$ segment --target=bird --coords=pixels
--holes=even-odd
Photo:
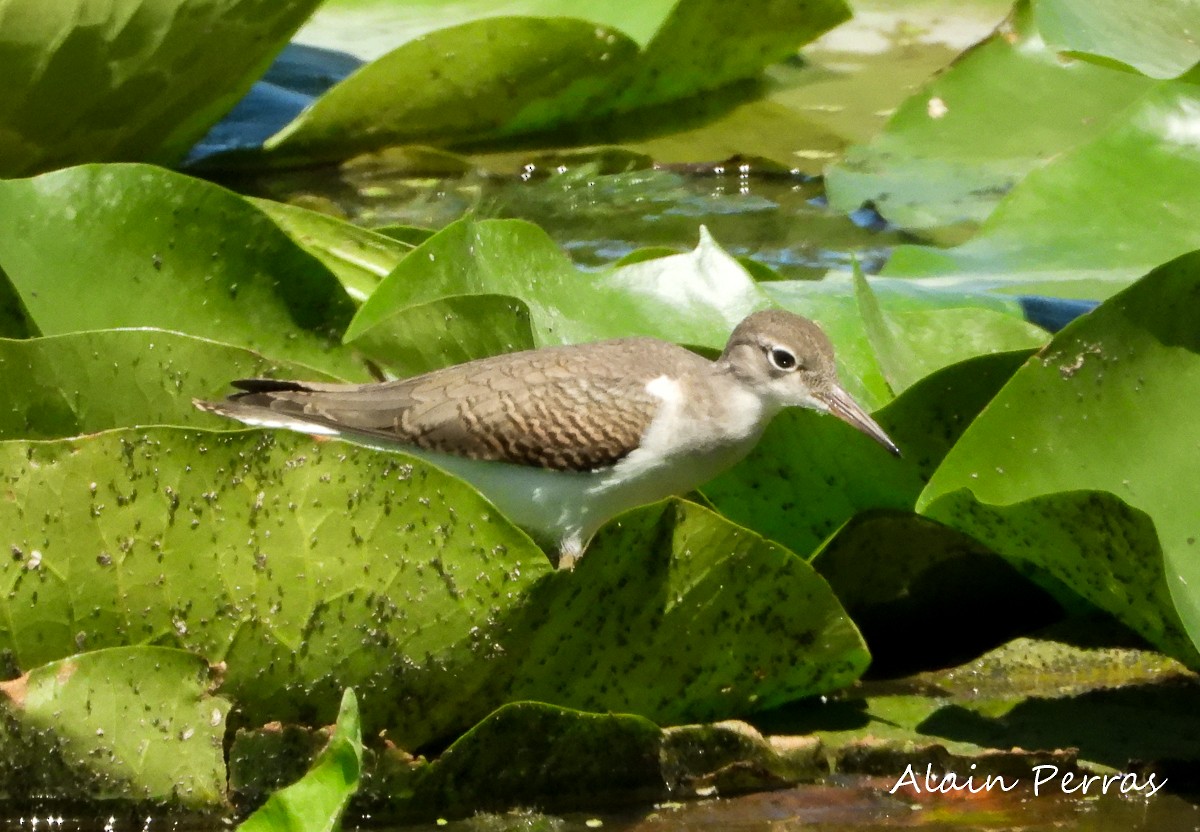
[[[466,362],[410,378],[367,384],[339,384],[255,378],[230,382],[238,391],[222,401],[193,400],[198,408],[254,426],[289,429],[318,436],[333,436],[416,456],[470,483],[553,556],[556,548],[559,568],[572,568],[597,530],[611,518],[634,507],[692,491],[748,455],[775,414],[788,407],[807,408],[839,417],[898,457],[901,450],[839,383],[832,343],[815,322],[786,310],[766,309],[746,316],[733,330],[721,355],[714,361],[678,345],[651,337],[634,337],[513,352]]]

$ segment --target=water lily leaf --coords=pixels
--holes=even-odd
[[[333,735],[308,772],[301,780],[274,794],[244,822],[238,826],[239,832],[332,832],[340,828],[340,820],[350,799],[358,791],[363,759],[362,734],[357,700],[352,689],[347,689],[343,695]]]
[[[863,696],[786,709],[761,721],[765,730],[819,737],[823,752],[842,771],[886,772],[896,781],[911,763],[922,786],[927,763],[931,765],[937,783],[941,772],[957,772],[959,785],[968,773],[980,784],[985,776],[997,774],[1029,784],[1033,765],[1057,765],[1061,771],[1129,772],[1131,761],[1192,760],[1196,755],[1194,737],[1200,726],[1196,717],[1200,693],[1193,676],[1175,662],[1151,651],[1075,637],[1065,642],[1059,628],[1036,637],[1018,638],[966,664],[886,682],[886,695],[874,694],[867,685]],[[1126,725],[1131,719],[1139,724],[1139,731],[1102,731],[1097,725]],[[1104,629],[1094,621],[1085,621],[1091,633]]]
[[[599,275],[579,271],[542,229],[521,220],[461,220],[449,225],[408,256],[364,304],[346,332],[346,340],[396,372],[404,374],[432,368],[406,358],[417,345],[413,319],[432,322],[417,328],[418,333],[439,326],[449,333],[440,340],[458,343],[448,357],[476,358],[495,353],[498,340],[509,349],[650,334],[688,344],[721,349],[735,325],[748,314],[771,303],[741,266],[704,233],[695,251],[624,266]]]
[[[462,143],[535,132],[689,96],[758,74],[767,65],[790,55],[802,44],[846,19],[850,12],[840,0],[819,0],[798,6],[765,2],[734,8],[717,0],[680,0],[672,5],[649,4],[637,14],[639,32],[655,32],[643,49],[625,33],[597,22],[564,17],[559,9],[550,17],[487,17],[422,34],[366,66],[330,90],[263,146],[270,159],[285,161],[338,158],[382,146],[409,143]],[[653,27],[645,18],[653,12],[668,13]],[[401,88],[409,92],[396,98],[388,91]]]
[[[64,4],[48,4],[35,0],[14,0],[5,4],[0,62],[6,69],[6,83],[0,93],[0,176],[19,176],[85,161],[137,159],[170,163],[178,160],[247,90],[321,0],[119,0],[85,0]]]
[[[209,427],[229,426],[227,422],[195,409],[192,398],[218,398],[227,392],[230,379],[263,376],[335,379],[305,366],[269,360],[248,350],[168,331],[146,329],[85,332],[15,341],[0,339],[0,386],[5,390],[6,406],[0,410],[0,440],[62,438],[119,427],[162,424]]]
[[[872,346],[891,392],[899,393],[922,376],[916,354],[907,342],[897,338],[876,297],[857,263],[854,263],[853,275],[855,296],[867,337]]]
[[[75,167],[31,179],[0,181],[0,214],[8,230],[0,239],[0,265],[39,333],[51,335],[105,328],[155,326],[249,347],[269,356],[285,356],[345,378],[365,379],[365,369],[337,340],[353,314],[353,303],[329,270],[294,244],[271,220],[238,196],[214,185],[154,167],[133,165]]]
[[[0,570],[10,613],[0,643],[22,669],[78,651],[147,641],[175,643],[229,665],[224,690],[245,708],[270,709],[272,698],[299,709],[309,695],[304,691],[338,667],[350,682],[370,678],[392,663],[414,666],[484,624],[503,599],[551,568],[543,554],[467,486],[415,460],[290,434],[204,433],[171,428],[150,428],[55,442],[10,442],[0,445],[12,499],[0,504],[9,556]],[[322,702],[330,721],[345,685],[333,678]]]
[[[927,482],[966,429],[1032,354],[1029,349],[976,356],[935,371],[921,379],[876,414],[901,447],[905,459],[914,465],[923,481]]]
[[[865,331],[892,391],[899,393],[940,368],[979,355],[1039,347],[1047,340],[1047,332],[1014,315],[984,308],[921,309],[889,315],[885,312],[870,283],[856,266],[854,274],[855,292]]]
[[[1190,391],[1200,385],[1200,345],[1194,324],[1200,292],[1200,253],[1190,254],[1164,265],[1059,333],[1039,355],[1019,370],[950,451],[919,500],[920,511],[976,537],[1002,555],[1050,572],[1054,581],[1109,612],[1166,651],[1191,663],[1199,661],[1178,624],[1180,618],[1194,641],[1200,636],[1200,560],[1196,556],[1195,508],[1187,490],[1180,487],[1199,465],[1200,432]]]
[[[311,626],[305,645],[313,665],[306,669],[310,702],[323,702],[333,678],[369,686],[369,724],[387,726],[389,738],[408,750],[464,730],[507,701],[530,699],[590,711],[638,714],[662,724],[739,715],[842,686],[862,673],[868,660],[859,635],[823,581],[808,566],[780,548],[695,505],[672,500],[632,512],[601,529],[574,571],[549,573],[514,567],[500,597],[491,599],[487,623],[454,634],[444,625],[424,639],[424,653],[392,633],[398,625],[385,616],[387,629],[348,656],[342,648],[357,621],[374,631],[379,629],[378,597],[370,611],[360,611],[365,599],[358,593],[323,603],[320,626]],[[289,676],[287,653],[255,623],[243,629],[230,652],[229,666],[254,668],[255,678],[246,682],[277,697],[297,686]],[[469,560],[452,561],[447,554],[443,562],[451,589],[463,593],[479,567]],[[431,626],[429,614],[403,608],[404,626],[422,632]],[[412,664],[399,663],[393,653],[401,642]],[[460,523],[472,516],[458,507]]]
[[[1095,139],[1064,154],[1045,167],[1029,174],[1008,196],[971,240],[948,251],[908,245],[897,249],[882,274],[895,277],[922,278],[925,284],[1043,294],[1061,297],[1102,298],[1112,295],[1154,266],[1200,246],[1200,231],[1190,219],[1200,208],[1200,146],[1188,130],[1200,105],[1200,88],[1186,79],[1157,84]]]
[[[360,302],[368,298],[378,285],[415,246],[322,213],[297,206],[266,199],[250,198],[250,202],[272,218],[296,243],[323,263],[342,283],[350,297]]]
[[[863,633],[872,652],[872,674],[887,678],[920,669],[943,667],[971,658],[1013,637],[1050,624],[1062,615],[1061,608],[1045,593],[1004,560],[964,534],[915,514],[898,512],[870,512],[858,516],[845,525],[812,557],[813,566],[826,578]],[[921,634],[937,633],[932,639]]]
[[[794,408],[777,415],[756,447],[745,459],[701,488],[702,493],[725,515],[807,558],[819,544],[858,512],[870,509],[907,509],[912,507],[923,483],[913,463],[893,457],[871,439],[831,416]]]
[[[0,710],[5,712],[16,735],[6,737],[0,774],[11,765],[19,776],[11,784],[21,791],[18,799],[108,800],[168,803],[192,809],[213,809],[223,805],[225,782],[223,739],[229,702],[212,695],[209,665],[200,657],[180,650],[151,646],[113,648],[75,655],[35,668],[16,679],[0,683]]]
[[[702,229],[698,246],[690,252],[635,260],[600,273],[580,272],[540,228],[518,220],[463,220],[449,225],[406,258],[365,303],[347,330],[346,340],[398,375],[407,375],[462,361],[517,349],[635,335],[651,335],[687,345],[720,351],[737,322],[752,312],[775,304],[818,321],[836,345],[840,372],[848,390],[870,407],[892,399],[848,281],[756,281]],[[913,374],[924,374],[972,355],[1041,344],[1046,333],[1024,321],[1022,309],[1016,299],[916,287],[904,281],[874,281],[882,304],[915,354],[920,356]]]
[[[1177,77],[1200,62],[1200,47],[1193,34],[1200,21],[1200,7],[1192,0],[1154,0],[1146,3],[1134,4],[1112,0],[1037,0],[1035,7],[1037,25],[1048,43],[1059,50],[1121,62],[1151,77],[1164,79]]]
[[[612,73],[636,56],[638,47],[620,32],[583,21],[564,18],[488,18],[423,35],[367,65],[328,91],[299,117],[263,144],[268,155],[281,161],[337,159],[389,145],[409,143],[443,143],[448,139],[468,140],[546,128],[557,121],[578,118],[609,90]],[[406,89],[404,97],[390,94],[393,89]]]
[[[551,807],[557,811],[607,805],[636,796],[659,797],[663,790],[663,731],[649,720],[630,714],[590,713],[533,702],[517,702],[498,708],[454,742],[432,762],[421,766],[405,759],[389,766],[385,757],[372,789],[385,801],[389,811],[407,820],[439,818],[483,811],[503,811],[519,805]]]
[[[861,298],[851,278],[833,274],[820,281],[773,281],[760,286],[780,306],[815,320],[834,342],[840,378],[848,391],[868,409],[881,407],[894,399],[892,384],[885,376],[881,362],[886,349],[893,369],[911,383],[945,367],[981,355],[1039,345],[1048,337],[1044,331],[1026,322],[1021,304],[1015,299],[985,292],[926,287],[902,280],[867,279],[869,294]],[[863,303],[876,306],[891,335],[890,343],[870,334]]]
[[[890,221],[905,228],[927,230],[979,223],[989,216],[1003,197],[1031,171],[1041,167],[1065,151],[1097,136],[1153,85],[1144,77],[1087,63],[1064,64],[1054,50],[1045,45],[1034,26],[1027,3],[1018,3],[1012,20],[901,104],[882,132],[868,143],[852,148],[827,171],[826,186],[832,207],[849,213],[868,201]]]
[[[0,501],[0,524],[9,556],[0,561],[1,647],[21,669],[89,648],[148,642],[178,644],[227,665],[224,689],[251,721],[330,719],[343,689],[353,685],[362,702],[365,731],[387,728],[391,739],[409,748],[462,731],[508,700],[533,699],[590,710],[638,713],[663,723],[727,717],[843,686],[861,673],[868,660],[860,637],[826,585],[805,562],[704,509],[676,501],[641,509],[602,529],[575,572],[554,572],[542,552],[466,485],[415,459],[287,434],[209,434],[155,427],[55,442],[0,443],[9,500]]]

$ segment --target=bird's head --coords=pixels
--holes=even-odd
[[[769,405],[779,409],[796,406],[831,413],[872,438],[896,456],[901,453],[885,432],[839,383],[832,344],[823,331],[812,321],[784,310],[766,310],[751,314],[735,328],[720,359],[730,372],[762,395]]]

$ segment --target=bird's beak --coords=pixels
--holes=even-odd
[[[839,386],[834,385],[826,391],[815,393],[814,397],[826,405],[831,413],[873,439],[897,457],[901,456],[900,450],[879,425],[848,393]]]

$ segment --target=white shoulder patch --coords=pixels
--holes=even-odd
[[[645,386],[646,392],[660,399],[667,404],[678,404],[682,398],[682,388],[678,381],[662,374],[648,382]]]

